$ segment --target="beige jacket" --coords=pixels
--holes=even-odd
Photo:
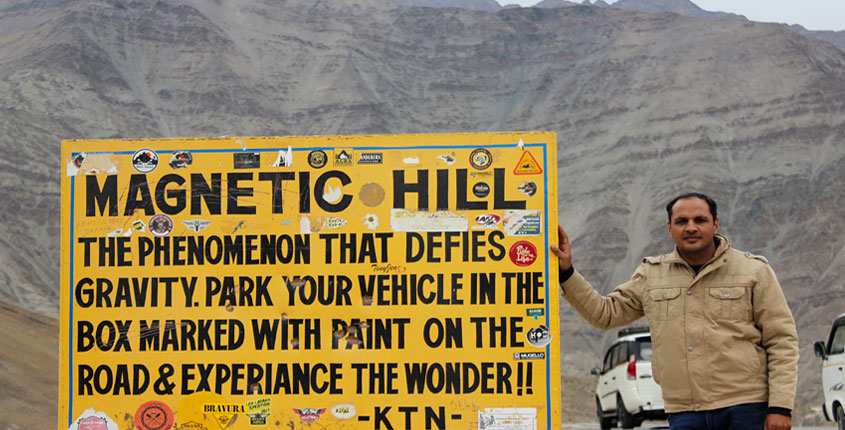
[[[654,350],[652,366],[655,380],[661,385],[666,412],[710,410],[744,403],[767,402],[769,406],[792,409],[797,381],[798,343],[794,320],[774,273],[764,258],[734,250],[724,236],[717,235],[719,242],[714,258],[704,265],[697,276],[676,250],[672,254],[645,258],[630,280],[605,297],[596,292],[577,271],[561,285],[561,294],[585,319],[598,328],[605,329],[626,325],[645,315],[649,322]]]

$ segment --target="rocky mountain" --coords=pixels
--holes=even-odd
[[[689,0],[619,0],[613,3],[608,3],[602,0],[584,0],[579,4],[597,7],[607,7],[627,10],[657,13],[672,13],[691,17],[715,19],[738,19],[747,20],[744,16],[731,13],[712,11],[705,11]],[[503,7],[491,0],[394,0],[395,3],[411,6],[432,7],[454,7],[477,10],[496,11],[503,8],[514,7],[521,7],[517,5],[508,5]],[[832,44],[845,51],[845,31],[817,31],[809,30],[799,25],[785,25],[784,26],[804,36],[825,41]],[[580,3],[563,0],[541,0],[532,7],[540,8],[555,8],[573,6]]]
[[[720,203],[721,228],[737,248],[767,256],[777,273],[798,322],[801,345],[799,403],[816,406],[820,401],[818,362],[812,354],[812,341],[822,339],[831,319],[845,310],[845,236],[839,233],[845,226],[845,52],[777,25],[737,20],[714,20],[586,6],[558,8],[512,8],[494,13],[453,8],[411,8],[383,0],[236,0],[228,1],[0,0],[0,269],[3,300],[55,317],[58,307],[59,165],[59,141],[78,138],[249,135],[291,135],[523,130],[548,130],[558,132],[559,217],[573,240],[576,267],[604,293],[626,280],[642,256],[667,252],[672,244],[665,230],[665,203],[679,191],[698,190],[713,195]],[[614,335],[588,327],[566,304],[561,308],[562,367],[566,375],[585,375]]]
[[[735,19],[748,20],[743,15],[714,11],[707,11],[702,9],[689,0],[620,0],[612,4],[608,4],[601,0],[597,0],[593,5],[601,7],[611,7],[620,9],[656,13],[675,13],[680,15],[699,18],[718,19]],[[781,24],[785,27],[807,37],[825,41],[832,44],[845,52],[845,31],[829,31],[809,30],[799,25],[793,25]],[[562,1],[564,0],[544,0],[544,2]]]
[[[845,51],[845,31],[820,31],[808,30],[802,26],[798,25],[789,25],[788,28],[807,37],[815,38],[832,44],[840,49]]]
[[[730,13],[705,11],[689,0],[619,0],[609,5],[601,0],[594,5],[620,9],[656,13],[674,13],[680,15],[699,18],[720,19],[746,19],[744,16]]]
[[[503,8],[496,0],[394,0],[394,3],[405,6],[434,7],[455,7],[463,9],[485,11],[497,11]]]
[[[564,7],[575,6],[578,4],[576,3],[565,0],[543,0],[534,5],[533,7],[540,8],[555,8]]]

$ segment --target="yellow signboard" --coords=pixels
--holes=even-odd
[[[548,429],[560,427],[560,389],[557,266],[547,249],[557,234],[556,136],[551,132],[465,134],[65,141],[62,146],[61,325],[59,428],[113,430],[304,428],[363,429]]]

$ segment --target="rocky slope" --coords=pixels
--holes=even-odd
[[[405,6],[439,7],[455,7],[464,9],[486,11],[498,11],[503,7],[495,0],[393,0],[394,3]]]
[[[610,3],[600,0],[594,1],[584,0],[579,4],[597,7],[607,7],[627,10],[657,13],[673,13],[685,16],[700,18],[721,19],[738,19],[747,20],[744,16],[731,13],[703,10],[691,1],[687,0],[620,0]],[[521,7],[515,4],[509,4],[502,6],[492,0],[392,0],[396,3],[408,6],[435,7],[453,7],[474,10],[497,11],[504,8]],[[845,51],[845,31],[825,31],[809,30],[799,25],[785,25],[784,26],[802,35],[830,43]],[[542,8],[558,8],[578,5],[578,2],[563,0],[541,0],[531,7]]]
[[[747,20],[744,16],[731,13],[708,11],[702,9],[689,0],[620,0],[610,5],[600,0],[594,5],[610,7],[627,10],[642,11],[656,13],[675,13],[680,15],[699,18],[722,19],[738,19]],[[845,50],[845,31],[829,31],[809,30],[799,25],[791,25],[783,24],[786,28],[808,37],[825,41],[832,44],[841,50]],[[557,1],[555,0],[543,0],[547,1]]]
[[[74,138],[382,133],[517,130],[550,130],[558,133],[560,216],[573,241],[576,265],[604,293],[627,278],[641,257],[670,249],[663,206],[676,193],[693,189],[712,194],[721,204],[722,229],[738,248],[767,256],[783,284],[799,326],[802,356],[799,401],[815,406],[820,402],[818,363],[812,353],[812,341],[822,338],[831,319],[845,310],[845,245],[843,209],[845,200],[845,52],[775,25],[735,20],[711,20],[583,6],[552,9],[514,8],[495,13],[447,8],[407,8],[385,0],[236,0],[225,3],[189,0],[117,2],[109,0],[0,0],[0,259],[1,298],[51,316],[58,308],[58,245],[60,140]],[[585,325],[567,305],[561,311],[565,374],[585,375],[613,336]]]
[[[621,9],[657,13],[674,13],[680,15],[700,18],[723,19],[729,18],[738,19],[745,19],[744,16],[728,13],[716,11],[706,11],[697,6],[694,2],[687,0],[619,0],[611,4],[606,3],[602,1],[596,2],[595,5]]]
[[[1,427],[6,430],[46,429],[56,425],[58,389],[58,325],[56,319],[39,314],[0,300],[0,414],[3,418]]]

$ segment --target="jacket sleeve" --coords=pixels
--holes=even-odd
[[[644,289],[645,277],[641,265],[629,281],[617,287],[607,296],[603,296],[594,290],[594,289],[577,270],[570,278],[561,284],[561,294],[584,319],[597,328],[604,330],[626,325],[644,316],[640,293]]]
[[[757,281],[753,291],[753,309],[755,322],[761,331],[761,343],[767,354],[769,401],[769,406],[792,409],[796,390],[797,378],[797,366],[799,353],[798,346],[798,338],[794,320],[783,293],[774,273],[769,265],[765,264],[757,273]]]

